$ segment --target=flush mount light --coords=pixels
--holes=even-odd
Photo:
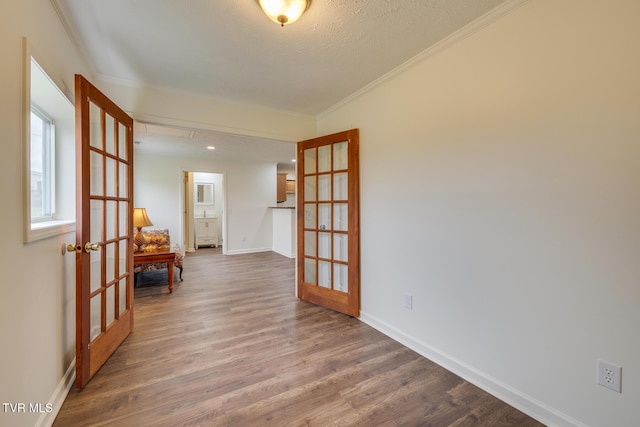
[[[273,21],[280,24],[282,26],[296,22],[309,6],[311,0],[257,0],[264,13]]]
[[[207,146],[206,148],[209,150],[215,150],[215,147],[213,146]]]

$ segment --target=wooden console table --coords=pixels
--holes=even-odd
[[[167,263],[168,283],[169,293],[173,292],[174,267],[175,253],[168,251],[160,251],[156,252],[134,252],[134,266],[137,265],[155,263]]]

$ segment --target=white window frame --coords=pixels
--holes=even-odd
[[[25,37],[23,43],[23,215],[23,242],[28,243],[68,233],[75,231],[75,170],[71,169],[72,174],[65,172],[64,179],[59,179],[56,166],[61,160],[60,146],[61,142],[55,143],[56,138],[52,138],[48,156],[49,160],[46,166],[50,174],[49,181],[51,185],[49,191],[51,214],[32,218],[31,191],[31,110],[37,111],[37,115],[51,122],[51,136],[55,135],[54,124],[54,118],[60,111],[50,111],[38,102],[34,102],[35,98],[32,94],[32,71],[36,73],[35,66],[43,72],[39,76],[44,76],[50,85],[47,85],[57,102],[64,106],[64,111],[72,111],[64,114],[73,122],[73,103],[60,87],[65,87],[52,79],[46,71],[40,56],[36,57],[35,52]],[[61,214],[56,208],[61,193],[64,194],[66,205],[74,204]],[[65,144],[72,146],[65,148],[68,157],[70,150],[75,150],[74,138],[67,132]],[[63,191],[58,191],[61,185],[65,186]],[[69,127],[68,119],[65,127]]]

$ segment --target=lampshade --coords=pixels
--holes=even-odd
[[[273,21],[280,24],[282,26],[295,22],[303,14],[310,4],[310,0],[257,0],[264,13]]]
[[[140,228],[153,225],[148,216],[145,208],[134,208],[133,217],[133,226],[140,230]]]

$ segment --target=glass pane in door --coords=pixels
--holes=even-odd
[[[348,291],[348,267],[347,265],[335,263],[334,266],[334,289],[339,291],[346,292]]]
[[[128,234],[129,230],[128,224],[128,220],[129,204],[122,200],[119,204],[119,219],[118,223],[119,227],[119,237],[124,237]]]
[[[331,288],[331,263],[324,261],[319,261],[318,266],[318,285],[325,288]]]
[[[105,151],[110,154],[114,155],[116,154],[115,137],[115,121],[113,117],[109,114],[105,114]]]
[[[116,310],[115,303],[115,287],[116,286],[112,285],[107,288],[106,293],[106,322],[107,328],[116,319],[116,315],[115,310]]]
[[[105,276],[106,282],[109,282],[115,280],[115,270],[116,266],[115,261],[115,247],[116,247],[115,243],[110,243],[100,250],[104,250],[106,258],[106,265]],[[99,253],[99,250],[94,252]]]
[[[90,222],[92,225],[97,223],[98,225],[102,225],[103,211],[103,202],[100,200],[92,200],[90,204]],[[102,241],[102,229],[99,227],[92,227],[91,230],[90,241]]]
[[[89,114],[90,128],[89,134],[90,142],[91,146],[99,149],[103,149],[103,142],[101,128],[101,109],[96,105],[92,102],[90,102]]]
[[[124,159],[122,160],[127,160],[127,139],[126,141],[127,133],[127,128],[122,123],[118,123],[118,143],[119,147],[118,154],[119,158]]]
[[[348,203],[334,203],[334,230],[341,231],[348,231]]]
[[[315,228],[316,226],[316,205],[314,204],[305,204],[304,209],[304,228]]]
[[[319,232],[318,235],[318,257],[327,259],[331,259],[331,232]]]
[[[122,276],[127,270],[127,248],[128,242],[125,238],[119,241],[119,249],[118,254],[119,258],[118,267],[118,277]]]
[[[116,237],[116,220],[117,202],[110,200],[106,202],[106,240],[113,239]]]
[[[333,237],[334,239],[334,248],[333,259],[337,261],[348,262],[348,235],[344,234],[335,233]]]
[[[316,201],[316,177],[314,176],[304,177],[304,201]]]
[[[102,272],[101,265],[101,254],[97,251],[91,251],[89,255],[90,257],[90,289],[91,294],[101,287],[101,276]]]
[[[304,255],[309,256],[316,257],[316,231],[304,231]]]
[[[102,332],[101,321],[102,293],[98,293],[98,294],[91,298],[90,307],[90,341],[92,341]]]
[[[348,200],[348,173],[344,172],[342,173],[338,173],[334,174],[334,194],[333,196],[334,200]]]
[[[119,283],[119,309],[118,311],[120,316],[127,308],[126,299],[126,291],[127,293],[126,284],[126,279],[121,279]]]
[[[334,171],[339,170],[344,170],[348,168],[348,142],[344,141],[339,143],[333,144],[333,152],[334,156],[333,157],[334,161],[333,168]]]
[[[318,228],[321,230],[332,230],[331,215],[331,203],[322,203],[318,205],[318,212],[319,210],[318,217],[319,215],[318,222]]]
[[[318,175],[318,201],[327,201],[331,199],[331,175],[327,174],[323,175]]]
[[[103,195],[103,186],[102,182],[103,172],[103,164],[102,162],[103,156],[97,153],[92,151],[90,157],[90,178],[91,182],[90,185],[90,189],[91,195]]]
[[[327,172],[331,170],[331,145],[326,145],[318,148],[318,173]]]
[[[106,177],[105,175],[106,183],[106,195],[110,197],[117,196],[116,190],[117,192],[115,177],[119,175],[117,175],[117,163],[114,159],[105,156],[106,162]]]
[[[315,259],[304,258],[304,281],[310,284],[316,284],[316,263]]]
[[[127,197],[128,187],[128,182],[127,178],[128,174],[128,164],[120,162],[119,165],[118,193],[119,197]]]
[[[311,174],[316,172],[316,148],[311,148],[304,150],[304,174]]]

